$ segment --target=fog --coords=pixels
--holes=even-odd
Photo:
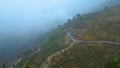
[[[49,30],[55,27],[60,24],[62,24],[69,18],[70,18],[77,13],[82,13],[80,14],[86,13],[90,11],[95,9],[95,7],[107,1],[105,0],[73,0],[0,0],[0,33],[1,33],[0,37],[3,33],[3,35],[10,34],[8,35],[17,34],[28,34],[32,33],[36,31],[44,32]]]
[[[111,3],[112,0],[77,0],[0,0],[0,53],[1,53],[0,55],[2,55],[4,51],[9,50],[6,52],[8,52],[13,48],[18,48],[23,45],[16,45],[18,44],[17,42],[22,43],[31,38],[28,38],[32,36],[35,37],[34,35],[38,35],[42,33],[47,32],[61,24],[64,24],[68,18],[72,18],[74,15],[78,13],[83,14],[95,11],[96,10],[97,12],[98,8],[99,7],[100,7],[99,9],[101,9],[100,5],[101,6],[105,5],[104,8],[106,5],[106,4],[108,5],[112,3],[114,5],[112,1]],[[14,40],[12,39],[16,40],[17,39],[16,44],[9,44],[8,41]],[[13,41],[9,43],[14,43]],[[118,3],[119,2],[114,2],[114,3]],[[116,1],[118,0],[113,0]],[[12,48],[7,48],[10,47]],[[8,44],[5,44],[6,43]]]

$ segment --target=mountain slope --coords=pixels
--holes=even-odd
[[[83,41],[105,41],[120,42],[120,6],[114,6],[116,7],[107,8],[101,11],[93,13],[91,13],[83,15],[78,14],[75,16],[74,16],[72,20],[68,19],[68,22],[64,24],[66,25],[61,26],[49,33],[47,34],[49,34],[43,44],[40,44],[40,51],[36,53],[24,58],[15,68],[120,68],[120,58],[119,60],[120,54],[120,45],[118,45],[102,42],[104,43],[92,42],[86,42],[82,43],[78,42],[74,44],[72,43],[73,41],[68,38],[64,30],[65,29],[72,33],[75,37],[76,38]],[[50,57],[50,61],[48,62],[49,57]],[[67,48],[68,49],[64,51],[65,48]],[[44,67],[45,63],[47,66]],[[70,46],[71,45],[73,46]]]
[[[29,67],[38,68],[42,68],[44,64],[45,62],[46,64],[47,57],[48,57],[52,54],[69,46],[66,44],[65,43],[66,41],[64,29],[62,26],[59,26],[59,27],[51,32],[49,32],[47,37],[41,45],[40,43],[40,49],[42,49],[38,52],[32,55],[25,58],[18,64],[16,64],[18,65],[14,67],[17,68],[24,68]]]
[[[120,68],[120,58],[119,60],[120,54],[120,45],[116,45],[105,43],[94,43],[88,42],[90,43],[85,42],[87,43],[78,43],[74,44],[74,45],[64,52],[62,52],[62,53],[52,57],[50,62],[48,66],[48,68]],[[120,42],[120,6],[115,6],[117,7],[108,8],[102,11],[94,13],[83,15],[76,14],[78,15],[71,20],[67,20],[69,21],[65,24],[66,29],[67,29],[74,34],[75,37],[80,40],[87,41],[107,41]]]
[[[66,51],[60,54],[53,57],[52,58],[52,59],[48,67],[49,68],[108,68],[107,65],[109,63],[108,61],[115,58],[116,59],[118,60],[120,56],[120,46],[103,43],[102,44],[94,43],[77,43],[75,44],[74,45],[74,46],[70,48]],[[116,65],[118,64],[117,62]]]

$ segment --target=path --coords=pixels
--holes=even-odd
[[[88,41],[80,40],[76,39],[74,35],[65,29],[66,30],[64,30],[66,34],[73,42],[68,48],[62,50],[55,53],[48,57],[46,63],[44,63],[43,68],[48,68],[48,66],[50,62],[52,57],[56,55],[58,55],[63,52],[64,52],[74,45],[76,43],[91,43],[89,42],[98,43],[106,43],[113,44],[120,45],[120,43],[117,42],[105,41],[100,40],[102,41]]]

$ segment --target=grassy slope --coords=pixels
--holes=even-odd
[[[63,54],[62,52],[61,54],[54,57],[53,58],[51,61],[51,65],[50,63],[49,68],[103,68],[105,67],[107,63],[106,62],[110,59],[115,58],[119,58],[120,56],[120,46],[113,45],[102,43],[104,44],[87,43],[89,44],[85,43],[78,43],[76,44],[67,51],[66,50]]]
[[[47,57],[54,53],[67,47],[69,46],[65,44],[66,39],[65,41],[65,35],[64,28],[61,26],[58,27],[58,28],[49,33],[48,32],[48,37],[46,39],[43,43],[44,44],[40,45],[41,51],[38,53],[31,56],[29,56],[25,58],[24,59],[22,62],[21,61],[17,67],[20,68],[32,67],[35,68],[41,68],[44,63],[46,62]]]
[[[77,38],[81,39],[81,38],[80,36],[84,37],[82,39],[85,40],[98,40],[100,39],[105,40],[109,40],[108,38],[109,37],[115,37],[111,39],[110,40],[113,41],[119,41],[119,23],[118,21],[120,20],[120,7],[113,7],[115,8],[106,9],[100,12],[99,12],[88,14],[81,16],[78,13],[77,17],[74,17],[73,20],[68,20],[68,23],[65,24],[65,27],[75,34]],[[109,58],[110,60],[115,58],[116,60],[119,56],[120,58],[120,50],[119,46],[113,46],[109,44],[104,44],[86,43],[82,43],[84,44],[78,43],[80,44],[76,44],[66,52],[61,54],[61,55],[53,57],[53,58],[50,65],[49,64],[49,68],[91,68],[93,65],[93,68],[104,68],[106,64],[109,64]],[[42,68],[42,64],[46,61],[47,57],[54,53],[63,49],[67,47],[69,47],[65,45],[65,34],[63,28],[59,27],[58,28],[51,32],[49,36],[44,42],[41,46],[41,51],[38,53],[28,57],[23,60],[18,66],[18,68],[24,68],[29,67],[38,68]],[[101,37],[101,33],[106,32],[107,30],[107,32],[104,37]],[[109,25],[108,23],[113,23]],[[111,32],[111,30],[112,28],[113,32]],[[108,30],[105,29],[107,28]],[[95,35],[93,34],[96,33]],[[116,34],[118,35],[113,35]],[[115,25],[114,23],[115,21]],[[101,26],[102,24],[102,28]],[[117,31],[118,33],[116,33]],[[88,38],[85,38],[86,37]]]
[[[120,54],[120,46],[118,45],[105,44],[104,42],[103,44],[97,43],[77,43],[67,51],[63,53],[52,58],[51,63],[50,65],[49,63],[49,68],[120,68],[120,64],[119,60]],[[106,9],[102,11],[90,14],[89,14],[82,16],[78,16],[72,20],[70,20],[64,25],[75,35],[76,35],[77,38],[81,40],[104,40],[111,41],[120,42],[120,7],[114,7],[112,8]]]

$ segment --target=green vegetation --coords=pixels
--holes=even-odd
[[[56,55],[56,56],[52,58],[51,63],[50,63],[48,68],[106,68],[104,67],[109,68],[120,68],[120,66],[116,66],[118,65],[118,59],[116,59],[120,57],[120,46],[107,44],[103,43],[104,44],[92,43],[76,43],[75,45],[68,50],[64,52],[59,55]],[[113,58],[112,60],[108,58]],[[119,63],[120,65],[120,62]]]
[[[70,49],[64,52],[59,55],[52,57],[51,61],[48,67],[49,68],[120,68],[120,59],[118,59],[120,56],[120,47],[119,45],[115,45],[104,43],[76,43],[73,47],[69,48]],[[85,15],[75,15],[77,16],[72,18],[74,19],[68,21],[65,25],[66,29],[67,29],[71,32],[80,40],[85,40],[92,41],[90,40],[107,41],[120,42],[120,6],[115,7],[109,8],[99,12],[87,14]]]
[[[106,67],[109,68],[120,68],[120,60],[117,58],[111,58],[113,59],[109,59],[106,63]]]
[[[82,33],[79,34],[79,33],[76,34],[77,38],[84,40],[103,40],[116,42],[120,42],[120,30],[119,32],[120,26],[120,22],[119,21],[117,22],[113,22],[103,23],[105,24],[102,23],[97,25],[93,25],[93,26]]]
[[[69,40],[66,39],[66,35],[64,31],[64,28],[68,30],[75,35],[76,38],[82,40],[96,40],[107,41],[120,42],[120,6],[115,6],[117,7],[108,8],[102,11],[97,12],[83,15],[77,14],[72,20],[68,19],[68,21],[64,26],[60,26],[56,29],[51,32],[49,32],[47,37],[41,45],[40,43],[40,48],[41,48],[40,52],[37,53],[27,57],[23,59],[23,61],[19,63],[17,68],[29,68],[27,67],[34,68],[42,68],[43,64],[46,63],[47,58],[51,55],[58,51],[60,51],[66,48],[70,45],[64,43]],[[73,45],[75,46],[70,47],[67,51],[66,49],[65,52],[61,52],[61,54],[57,55],[52,57],[50,62],[48,66],[48,68],[120,68],[120,45],[116,45],[104,43],[77,43]],[[72,41],[68,42],[71,43],[71,42]]]
[[[40,52],[31,56],[29,56],[23,59],[23,61],[18,64],[17,67],[20,68],[24,68],[29,67],[38,68],[42,67],[42,66],[46,61],[47,57],[54,53],[63,49],[69,46],[65,44],[66,39],[65,41],[65,35],[64,28],[61,26],[59,26],[59,27],[51,32],[49,32],[47,37],[45,41],[44,39],[44,41],[40,46],[41,49]]]

